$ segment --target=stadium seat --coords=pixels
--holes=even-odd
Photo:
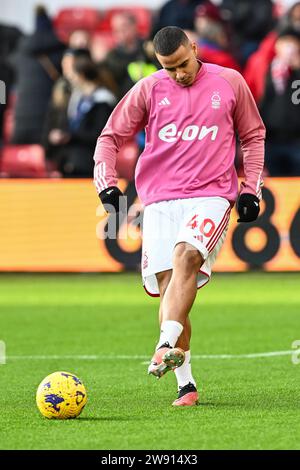
[[[100,23],[98,29],[102,31],[111,31],[111,17],[117,13],[128,12],[132,14],[136,17],[137,21],[137,25],[139,34],[144,38],[148,37],[150,33],[152,25],[152,14],[151,10],[143,7],[135,6],[130,6],[126,7],[115,7],[107,9],[104,13],[103,19]]]
[[[132,141],[125,144],[120,150],[117,157],[116,170],[119,178],[124,178],[129,181],[131,181],[134,179],[134,175],[136,163],[139,155],[139,150],[137,145],[135,141]]]
[[[70,34],[71,33],[76,30],[85,30],[93,33],[96,29],[101,19],[100,11],[94,8],[85,8],[76,7],[72,8],[67,8],[60,10],[54,19],[54,26],[57,33],[61,40],[67,42]]]
[[[39,145],[8,145],[3,147],[2,152],[2,157],[0,161],[0,171],[1,177],[19,177],[40,178],[47,177],[44,149]]]

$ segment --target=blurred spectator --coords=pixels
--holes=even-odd
[[[74,69],[71,80],[73,86],[79,89],[81,93],[81,98],[77,105],[76,114],[70,119],[68,119],[67,129],[66,124],[65,102],[62,103],[61,114],[62,123],[60,128],[56,128],[56,119],[59,115],[59,113],[53,121],[50,117],[45,133],[47,138],[46,148],[52,150],[48,157],[56,159],[57,169],[66,177],[92,177],[93,169],[93,154],[96,141],[106,122],[111,113],[116,101],[114,96],[107,86],[99,76],[98,68],[88,57],[75,57],[74,65]]]
[[[299,2],[298,2],[295,0],[274,0],[274,6],[275,12],[278,18],[286,16]]]
[[[300,175],[300,137],[299,133],[300,125],[300,108],[292,99],[292,95],[295,91],[292,87],[293,81],[300,80],[300,32],[290,28],[281,32],[275,44],[275,56],[272,62],[267,76],[265,90],[260,107],[261,114],[267,129],[266,152],[266,165],[271,176],[285,176]]]
[[[300,2],[296,2],[288,12],[289,25],[290,24],[291,24],[295,30],[300,31]]]
[[[232,26],[234,31],[234,43],[240,52],[239,61],[243,67],[244,65],[251,54],[256,51],[260,42],[268,33],[273,27],[275,23],[273,16],[273,4],[272,0],[223,0],[221,7],[230,13]]]
[[[57,162],[63,161],[65,151],[61,137],[67,135],[69,130],[68,113],[67,115],[68,106],[71,94],[71,88],[68,81],[60,78],[53,89],[51,101],[48,110],[45,121],[43,140],[42,142],[45,150],[48,172],[54,171],[61,165]],[[67,143],[68,139],[65,140]]]
[[[71,85],[74,72],[74,65],[76,58],[83,57],[91,59],[90,53],[88,49],[72,49],[68,48],[65,52],[62,59],[62,64],[61,62],[63,76],[62,79],[68,82],[71,87]],[[79,101],[81,97],[81,91],[76,88],[72,89],[72,90],[68,105],[68,117],[72,119],[76,112],[77,106]]]
[[[144,78],[157,71],[161,66],[157,60],[154,49],[153,42],[149,40],[143,43],[143,60],[132,62],[128,65],[128,74],[130,80],[127,84],[132,86],[141,79]],[[138,146],[139,152],[137,153],[141,154],[144,149],[145,143],[145,131],[143,130],[136,135],[135,140]]]
[[[297,31],[300,31],[300,2],[296,2],[286,13],[280,20],[276,30],[272,30],[262,41],[258,49],[249,59],[246,64],[244,71],[244,76],[249,86],[256,101],[259,103],[261,99],[264,89],[266,76],[270,65],[275,55],[275,44],[278,36],[278,32],[287,28],[290,27]]]
[[[0,24],[0,56],[3,57],[7,57],[15,50],[18,45],[19,42],[23,35],[19,29],[15,27],[2,24]]]
[[[278,35],[277,31],[271,31],[267,36],[261,43],[258,49],[255,53],[251,55],[246,64],[243,74],[246,81],[257,103],[259,103],[263,94],[265,86],[265,81],[269,66],[275,54],[275,45]]]
[[[46,11],[43,7],[37,7],[36,12],[36,19],[35,32],[30,36],[23,39],[20,43],[15,59],[15,65],[17,73],[17,100],[15,114],[15,126],[12,138],[12,142],[16,144],[32,144],[41,142],[44,118],[50,98],[53,84],[60,75],[60,66],[62,54],[65,47],[58,39],[55,34],[52,27],[52,23]]]
[[[286,13],[283,17],[281,23],[281,27],[283,28],[291,26],[297,31],[300,31],[300,2],[296,2]]]
[[[97,64],[98,75],[100,82],[101,83],[107,88],[111,91],[115,98],[117,98],[118,92],[118,86],[110,70],[105,62],[101,62]]]
[[[47,166],[49,171],[57,169],[58,162],[62,161],[65,151],[63,139],[61,141],[60,137],[68,132],[69,128],[69,118],[72,119],[76,114],[78,104],[81,98],[81,91],[75,88],[73,89],[71,84],[74,72],[74,67],[75,57],[86,57],[90,59],[90,52],[86,49],[73,49],[69,48],[64,51],[61,64],[62,71],[62,75],[55,83],[53,87],[51,100],[48,109],[44,123],[42,142],[46,152]],[[66,143],[70,139],[64,139]]]
[[[112,32],[115,38],[117,46],[109,52],[106,58],[106,62],[112,73],[115,80],[119,87],[118,98],[122,98],[127,91],[131,88],[132,82],[128,73],[128,65],[133,62],[140,60],[144,60],[144,56],[143,41],[138,34],[136,17],[127,12],[122,12],[114,15],[111,20]]]
[[[13,52],[17,46],[22,34],[17,28],[4,25],[0,25],[0,80],[4,82],[6,87],[6,104],[0,104],[0,143],[2,139],[3,129],[3,122],[4,114],[12,87],[14,82],[15,77],[14,70],[10,62],[10,57]]]
[[[153,44],[151,40],[143,42],[143,47],[142,52],[138,60],[132,62],[128,65],[127,69],[129,77],[131,80],[131,87],[139,80],[148,76],[156,71],[161,67],[156,58],[154,54]]]
[[[76,30],[71,33],[71,34],[69,38],[68,45],[70,49],[90,49],[91,38],[89,32],[84,30]]]
[[[115,47],[115,40],[113,36],[110,32],[106,31],[104,32],[98,31],[92,36],[91,45],[91,54],[92,58],[95,63],[99,63],[105,61],[108,54],[111,49]]]
[[[219,8],[209,1],[205,1],[203,4],[198,6],[195,11],[195,29],[198,36],[197,42],[198,46],[198,55],[199,59],[205,62],[212,63],[222,66],[231,68],[240,71],[240,66],[229,51],[230,47],[228,30],[227,25],[222,17],[222,13]]]
[[[169,0],[163,6],[159,12],[155,21],[151,35],[153,38],[157,31],[166,26],[172,25],[173,26],[177,26],[183,29],[190,30],[194,30],[194,22],[195,10],[197,6],[204,2],[202,0]]]
[[[68,80],[71,81],[74,73],[74,66],[75,58],[81,56],[82,56],[86,57],[90,59],[91,58],[89,50],[84,48],[85,49],[75,49],[69,48],[67,49],[66,49],[63,55],[61,64],[63,76]]]

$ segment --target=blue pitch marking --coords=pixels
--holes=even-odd
[[[64,399],[55,394],[49,394],[44,397],[46,397],[45,402],[47,403],[51,403],[55,411],[60,411],[60,407],[56,406],[58,405],[63,402],[64,402]]]
[[[74,381],[76,385],[82,384],[82,382],[75,376],[71,374],[61,373],[61,375],[67,377],[65,378],[71,377]]]

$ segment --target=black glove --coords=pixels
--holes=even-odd
[[[114,186],[111,186],[102,191],[99,195],[99,197],[105,209],[108,213],[112,213],[125,212],[126,210],[126,200],[123,194],[118,187]]]
[[[239,196],[237,203],[237,209],[239,216],[238,222],[251,222],[256,220],[258,216],[260,211],[259,200],[255,195],[246,193],[244,193]]]

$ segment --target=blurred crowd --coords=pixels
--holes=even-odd
[[[51,18],[43,6],[36,7],[34,32],[30,35],[25,35],[15,27],[0,25],[0,79],[6,83],[6,105],[0,104],[0,166],[1,176],[12,176],[1,167],[1,152],[13,147],[36,145],[44,148],[46,175],[54,177],[91,177],[93,169],[93,154],[97,138],[115,105],[136,82],[157,70],[160,66],[155,57],[152,40],[156,32],[164,26],[171,25],[182,27],[191,39],[198,43],[198,55],[200,60],[236,69],[244,76],[254,96],[267,129],[266,150],[266,172],[271,176],[300,176],[300,93],[296,93],[300,85],[300,17],[300,2],[290,2],[289,8],[285,8],[283,3],[270,0],[225,0],[221,1],[193,0],[169,0],[156,12],[142,8],[115,9],[101,22],[96,11],[87,24],[73,26],[66,22]],[[134,159],[138,158],[144,144],[144,134],[136,135]],[[236,165],[238,173],[242,174],[241,153],[237,145]],[[133,177],[133,169],[128,173],[125,167],[120,166],[119,176]]]

